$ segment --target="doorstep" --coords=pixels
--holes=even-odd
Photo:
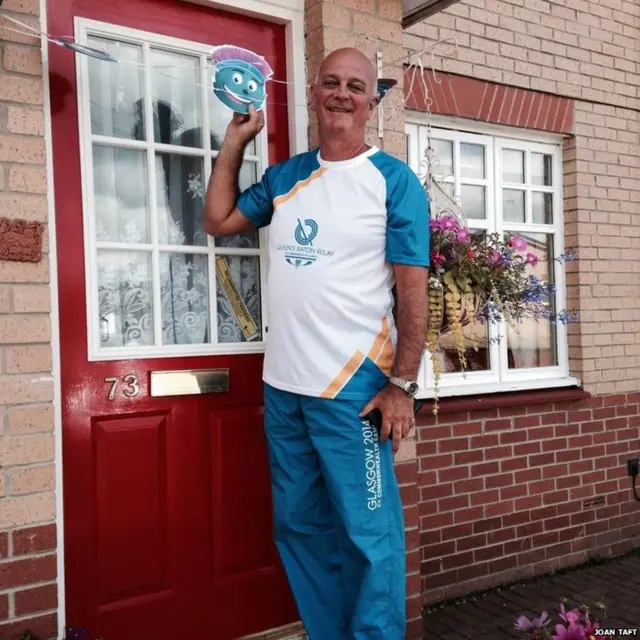
[[[244,636],[236,640],[309,640],[304,630],[302,623],[294,623],[291,624],[250,635]]]

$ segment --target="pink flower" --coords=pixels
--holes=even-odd
[[[553,640],[586,640],[586,636],[584,628],[578,624],[571,623],[567,628],[561,624],[556,625],[555,629],[556,635],[553,636]]]
[[[538,264],[539,260],[537,256],[535,254],[531,253],[527,253],[526,256],[526,262],[533,267],[534,267]]]
[[[457,242],[462,243],[468,243],[471,237],[471,236],[470,232],[466,229],[462,228],[456,231],[456,238]]]
[[[435,252],[431,252],[430,256],[432,261],[436,266],[440,266],[446,262],[446,260],[445,256],[439,253]]]
[[[443,230],[450,231],[458,228],[458,223],[455,217],[451,216],[446,216],[441,219],[441,225]]]
[[[494,250],[490,253],[489,260],[489,264],[492,266],[497,266],[501,263],[502,258],[501,254],[498,251]]]
[[[527,249],[527,243],[525,239],[521,236],[516,235],[510,238],[508,243],[510,247],[517,251],[523,251]]]
[[[468,249],[466,254],[468,259],[473,259],[476,257],[474,252],[470,249]]]
[[[559,617],[564,621],[570,624],[578,623],[580,619],[580,610],[577,608],[572,609],[574,610],[567,611],[563,603],[561,603],[560,608],[560,612]]]

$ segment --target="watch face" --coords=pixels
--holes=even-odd
[[[409,394],[414,395],[418,392],[419,388],[419,385],[415,382],[413,382],[409,385],[407,390]]]

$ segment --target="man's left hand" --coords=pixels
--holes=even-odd
[[[382,425],[380,437],[382,443],[390,437],[392,438],[392,445],[394,453],[398,451],[401,439],[407,436],[415,425],[414,410],[414,399],[398,388],[390,384],[385,387],[368,403],[360,414],[361,418],[376,408],[382,413]]]

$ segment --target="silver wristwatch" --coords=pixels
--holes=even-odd
[[[419,389],[418,383],[414,381],[409,381],[393,376],[389,380],[390,383],[404,391],[406,394],[412,397],[415,397]]]

